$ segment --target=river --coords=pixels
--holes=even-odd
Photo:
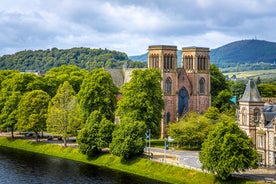
[[[34,153],[3,147],[0,146],[0,184],[60,184],[66,183],[67,184],[84,184],[89,183],[96,184],[104,184],[115,183],[121,184],[150,183],[162,183],[157,181],[135,175],[109,169],[104,167],[100,167],[92,165],[65,159]]]

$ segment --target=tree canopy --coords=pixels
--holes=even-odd
[[[63,66],[53,68],[48,71],[45,75],[45,76],[44,80],[47,87],[47,91],[52,97],[56,94],[57,88],[58,90],[59,85],[63,84],[66,81],[68,81],[73,88],[76,93],[78,93],[83,80],[88,73],[88,71],[80,68],[74,65],[61,65]]]
[[[132,73],[132,77],[130,82],[124,84],[121,88],[122,95],[122,99],[118,103],[117,115],[121,118],[128,117],[133,119],[133,121],[141,121],[146,123],[147,129],[151,129],[152,134],[159,137],[160,131],[160,123],[162,115],[162,111],[164,108],[164,101],[162,95],[161,85],[160,84],[161,80],[161,76],[160,72],[156,69],[149,69],[147,70],[134,70]]]
[[[47,114],[48,104],[50,100],[50,96],[45,92],[41,90],[33,90],[33,91],[26,93],[21,99],[18,105],[18,121],[16,125],[18,129],[18,130],[25,131],[30,131],[35,132],[37,140],[38,140],[38,133],[45,130],[46,128],[46,124]]]
[[[169,125],[168,133],[174,140],[174,141],[178,143],[178,145],[196,145],[199,147],[207,136],[209,131],[210,131],[213,126],[212,120],[204,116],[197,113],[191,112],[189,112],[188,115],[184,116],[180,121]]]
[[[112,135],[112,142],[110,145],[110,150],[112,154],[121,157],[125,159],[129,159],[131,158],[142,154],[144,150],[145,144],[145,138],[146,126],[144,122],[142,121],[137,121],[130,118],[124,117],[126,118],[121,119],[120,123],[117,125]]]
[[[116,98],[118,93],[118,89],[113,82],[113,81],[109,73],[103,69],[95,69],[87,75],[82,84],[80,90],[78,94],[78,98],[82,109],[83,109],[85,118],[86,119],[89,117],[90,113],[96,110],[97,110],[105,117],[109,120],[113,122],[114,122],[116,105],[117,104],[117,100]]]
[[[79,147],[79,151],[84,154],[85,154],[89,157],[92,157],[98,154],[102,149],[103,148],[108,147],[112,140],[112,133],[115,127],[114,123],[108,120],[104,117],[103,117],[99,111],[93,111],[90,115],[81,131],[78,134],[77,140]]]
[[[243,171],[250,168],[256,168],[258,155],[254,149],[252,140],[240,129],[236,123],[232,122],[223,121],[219,122],[209,134],[206,140],[202,143],[202,148],[199,155],[199,159],[202,164],[202,168],[212,173],[216,173],[219,177],[223,179],[227,179],[233,172],[238,172]]]
[[[82,121],[82,116],[80,107],[75,96],[75,93],[72,87],[69,83],[70,82],[65,81],[64,83],[60,85],[55,96],[52,99],[49,104],[48,110],[47,123],[47,127],[49,131],[62,136],[64,139],[64,147],[68,146],[67,145],[67,141],[66,139],[70,136],[75,136],[77,135],[77,131],[81,128]]]

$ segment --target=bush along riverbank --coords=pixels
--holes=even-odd
[[[102,154],[95,158],[87,159],[86,155],[79,153],[77,148],[68,147],[66,148],[57,145],[41,143],[36,143],[25,140],[20,139],[10,140],[5,137],[0,137],[0,146],[2,146],[17,149],[44,154],[63,158],[82,162],[99,166],[101,166],[130,173],[165,182],[172,183],[185,183],[190,184],[203,183],[207,184],[210,183],[253,183],[255,182],[246,181],[241,179],[235,178],[231,178],[227,181],[223,181],[215,177],[214,175],[189,169],[183,168],[178,167],[170,165],[158,163],[151,161],[145,158],[136,158],[131,160],[125,161],[120,158],[107,153]]]

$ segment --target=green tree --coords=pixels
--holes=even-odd
[[[199,159],[202,164],[202,169],[207,170],[212,173],[216,173],[219,177],[225,180],[234,172],[238,172],[243,171],[250,168],[256,168],[258,155],[254,149],[252,140],[240,129],[236,123],[223,121],[217,124],[213,130],[209,134],[207,138],[202,145],[201,151],[199,155]]]
[[[53,68],[46,73],[45,77],[45,81],[47,85],[48,88],[47,91],[51,96],[54,96],[60,84],[62,84],[66,81],[68,81],[73,88],[76,93],[78,93],[83,80],[88,73],[88,71],[81,69],[74,65],[61,65],[63,66]]]
[[[211,120],[202,115],[192,112],[190,112],[190,113],[178,122],[169,125],[168,133],[173,139],[174,137],[174,141],[181,145],[187,145],[191,146],[192,145],[196,145],[199,147],[207,136],[213,125]]]
[[[103,117],[99,111],[93,111],[90,115],[81,131],[78,134],[77,140],[79,147],[79,151],[84,154],[85,154],[89,157],[92,157],[96,155],[101,152],[102,148],[108,147],[112,140],[112,134],[115,124]]]
[[[5,103],[4,107],[1,112],[0,118],[1,124],[1,129],[5,129],[7,128],[11,130],[12,138],[14,138],[14,129],[17,122],[17,114],[18,112],[17,107],[19,102],[21,98],[21,96],[20,92],[13,92],[8,98],[6,102]]]
[[[211,106],[210,106],[204,114],[204,116],[210,119],[215,120],[219,119],[219,115],[220,113],[218,108]]]
[[[96,69],[87,75],[83,82],[81,86],[81,88],[78,94],[78,98],[83,111],[84,111],[85,119],[87,119],[91,112],[97,110],[105,117],[109,120],[113,122],[114,122],[116,105],[117,104],[117,100],[116,98],[118,93],[118,89],[113,82],[113,81],[109,73],[103,69]]]
[[[262,97],[276,97],[276,82],[271,82],[273,83],[264,84],[260,84],[258,85],[258,89]]]
[[[229,91],[230,89],[230,87],[226,80],[225,76],[222,73],[219,69],[215,64],[211,64],[210,68],[211,82],[211,90],[212,104],[218,95],[220,91],[228,89]]]
[[[64,83],[60,85],[55,96],[54,96],[49,104],[48,111],[47,123],[47,127],[49,131],[57,134],[62,135],[62,136],[64,140],[64,147],[68,146],[67,145],[67,138],[72,135],[77,135],[77,131],[81,128],[82,120],[81,110],[79,105],[76,99],[74,90],[73,89],[69,82],[65,81]]]
[[[162,96],[162,92],[160,84],[161,80],[161,76],[160,72],[156,69],[149,69],[147,70],[134,70],[132,73],[130,82],[123,85],[121,89],[122,95],[122,99],[118,103],[118,108],[116,112],[120,118],[127,117],[131,118],[135,121],[141,121],[146,123],[147,129],[151,129],[152,134],[155,136],[159,136],[160,132],[160,123],[162,115],[162,111],[164,108],[164,101]]]
[[[233,97],[232,96],[231,92],[227,89],[224,90],[220,91],[216,97],[213,101],[212,106],[213,106],[219,109],[220,111],[221,112],[230,110],[233,105],[234,107],[234,103],[229,100]]]
[[[244,92],[246,85],[244,81],[236,81],[232,83],[231,87],[231,91],[234,97],[235,95],[239,100],[242,96]]]
[[[117,126],[116,126],[114,131],[112,135],[112,142],[110,145],[110,150],[112,154],[121,157],[125,159],[129,159],[136,156],[140,155],[143,153],[145,144],[145,135],[146,127],[145,123],[141,121],[137,121],[130,118],[123,118]]]
[[[16,125],[18,129],[18,130],[27,131],[33,131],[36,135],[36,141],[38,141],[38,133],[44,130],[45,130],[46,126],[47,110],[49,101],[50,101],[50,96],[45,92],[41,90],[33,90],[33,91],[26,93],[21,99],[18,105],[18,114],[17,112],[18,117],[18,121]]]

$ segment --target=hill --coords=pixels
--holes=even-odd
[[[81,68],[89,70],[96,68],[122,68],[123,65],[126,64],[131,68],[142,68],[146,66],[146,64],[141,62],[135,62],[131,61],[125,53],[117,51],[105,49],[93,49],[80,47],[80,48],[63,49],[59,49],[55,48],[44,50],[29,50],[21,51],[11,55],[5,55],[0,58],[0,69],[5,70],[5,69],[14,70],[24,71],[29,70],[38,70],[44,73],[54,67],[58,67],[62,65],[76,65]]]
[[[276,63],[276,43],[274,42],[270,42],[262,40],[240,40],[242,41],[238,41],[230,43],[218,48],[214,49],[211,50],[210,54],[211,62],[212,62],[218,65],[229,64],[230,64],[261,63],[259,62],[274,64],[275,61]]]
[[[271,42],[260,40],[242,40],[227,44],[218,48],[210,50],[210,57],[211,63],[215,64],[220,68],[226,68],[231,67],[242,64],[247,64],[268,63],[269,65],[274,64],[275,69],[276,55],[276,42]],[[147,53],[137,56],[131,56],[128,58],[138,60],[143,62],[147,62]],[[181,51],[178,51],[178,66],[181,66]],[[259,69],[264,69],[263,67]],[[267,67],[269,66],[264,66]]]

